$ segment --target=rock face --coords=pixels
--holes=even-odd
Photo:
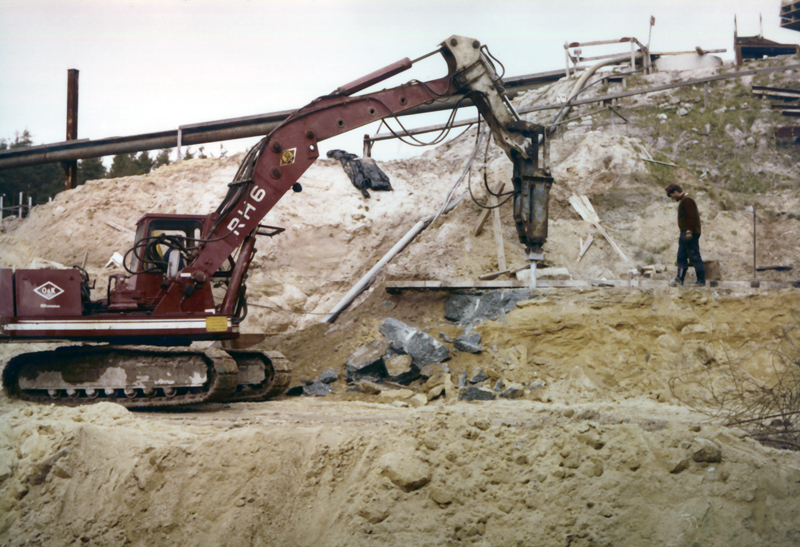
[[[429,335],[392,318],[388,318],[380,325],[380,332],[390,340],[393,348],[402,350],[402,352],[411,356],[413,364],[420,368],[428,364],[439,363],[450,358],[450,353],[448,348]]]

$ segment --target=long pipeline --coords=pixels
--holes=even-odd
[[[119,154],[177,147],[179,132],[182,146],[194,145],[267,135],[295,111],[289,110],[251,116],[182,126],[178,129],[123,137],[115,137],[93,140],[85,139],[0,151],[0,169],[20,167],[48,163],[100,157]],[[505,78],[503,84],[509,98],[559,79],[565,75],[564,69],[541,73]],[[411,109],[401,114],[405,116],[453,109],[462,96],[458,95],[445,100]],[[460,106],[470,106],[473,102],[463,99]]]

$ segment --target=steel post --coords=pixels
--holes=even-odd
[[[78,101],[79,79],[79,71],[76,69],[68,69],[68,76],[67,103],[66,141],[76,140],[78,136]],[[63,166],[65,170],[65,189],[74,189],[77,185],[77,160],[64,161]]]

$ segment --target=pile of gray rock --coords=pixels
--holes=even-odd
[[[445,301],[445,318],[465,327],[462,334],[453,340],[442,331],[439,336],[443,343],[429,334],[393,318],[387,318],[378,329],[384,337],[361,346],[351,355],[346,364],[345,377],[349,391],[359,391],[395,400],[398,405],[406,391],[411,404],[418,406],[441,396],[467,401],[490,400],[497,398],[515,399],[523,396],[525,389],[522,385],[505,385],[501,379],[491,378],[479,367],[471,375],[461,374],[456,385],[446,362],[451,358],[451,352],[482,353],[481,335],[473,330],[476,323],[486,319],[496,319],[514,308],[519,301],[532,298],[527,289],[506,289],[477,294],[454,294]],[[323,396],[333,391],[330,384],[339,378],[331,371],[325,371],[319,378],[304,382],[286,393],[292,395]],[[412,401],[413,391],[402,388],[416,381],[421,381],[419,401]]]

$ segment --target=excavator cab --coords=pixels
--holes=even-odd
[[[134,275],[158,271],[171,278],[175,277],[180,268],[187,263],[190,256],[197,248],[202,238],[205,216],[195,215],[168,215],[147,214],[138,221],[134,247],[129,250],[130,266],[126,268]]]

